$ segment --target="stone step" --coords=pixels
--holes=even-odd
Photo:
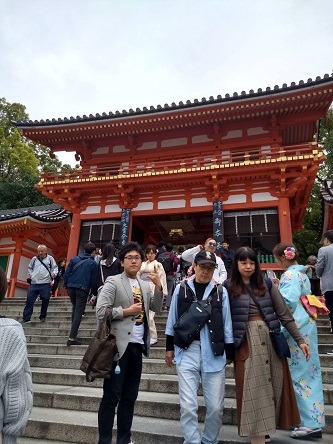
[[[39,319],[32,318],[30,322],[26,324],[22,324],[24,329],[37,327],[38,328],[43,328],[47,330],[58,329],[65,329],[65,328],[69,329],[71,325],[71,318],[66,319],[61,319],[57,320],[46,318],[46,321],[42,323]],[[82,319],[79,330],[84,329],[93,329],[96,331],[97,326],[95,318],[86,318],[85,315]]]
[[[39,334],[35,335],[33,334],[27,335],[26,333],[26,338],[28,345],[29,343],[40,344],[46,344],[63,345],[67,343],[68,336],[69,330],[68,331],[67,329],[66,334],[62,335],[61,336],[56,334],[53,336],[45,336],[45,334]],[[88,345],[91,339],[91,336],[81,336],[81,334],[79,338],[82,343],[83,344]]]
[[[32,343],[28,341],[28,352],[32,354],[36,354],[38,353],[42,355],[44,354],[67,355],[78,355],[82,356],[86,350],[90,340],[89,338],[83,341],[81,340],[82,344],[83,345],[79,347],[75,346],[67,347],[67,337],[60,337],[60,343],[52,344],[38,343]],[[321,362],[323,366],[325,363],[330,362],[333,364],[333,356],[328,356],[325,354],[333,349],[332,344],[319,344],[319,353],[321,357]],[[165,353],[165,348],[158,343],[150,347],[150,357],[158,359],[164,359]]]
[[[49,324],[45,325],[42,323],[35,324],[31,322],[31,323],[24,326],[25,335],[27,339],[27,342],[39,342],[37,341],[32,341],[30,338],[37,335],[33,334],[37,328],[44,329],[44,332],[53,328],[58,328],[56,327],[48,327]],[[328,346],[329,350],[333,348],[333,339],[332,335],[328,334],[318,334],[319,354],[321,351],[320,346]],[[84,332],[89,329],[90,331],[94,330],[96,333],[96,326],[92,325],[87,325],[87,323],[81,323],[82,328],[79,329],[79,336],[82,338],[81,332]],[[160,341],[158,345],[162,348],[165,344],[165,334],[161,332],[158,336],[158,340]],[[63,344],[64,340],[67,336],[68,332],[64,335],[56,335],[59,339],[59,345]],[[64,324],[57,329],[58,331],[62,331],[66,329],[66,326],[69,330],[70,322],[66,325]],[[323,348],[322,352],[326,353],[327,350]],[[35,330],[26,330],[29,328]],[[36,325],[36,327],[33,326]]]
[[[68,337],[69,332],[71,324],[69,322],[67,328],[61,327],[58,328],[54,327],[48,327],[47,322],[43,323],[39,322],[33,322],[26,324],[22,324],[26,335],[40,335],[59,336]],[[90,326],[89,325],[85,327],[82,322],[79,332],[79,336],[88,337],[92,337],[96,332],[96,327]]]
[[[47,355],[29,354],[29,360],[31,367],[38,367],[60,369],[74,369],[79,370],[81,362],[81,356],[73,355],[74,356],[59,355],[57,356]],[[143,373],[152,374],[165,375],[176,374],[175,367],[167,367],[163,359],[143,358]],[[326,358],[330,359],[328,367],[322,366],[322,376],[324,384],[330,384],[333,380],[332,356],[326,356],[322,355],[326,360]],[[226,366],[226,378],[233,378],[233,366]],[[82,347],[81,345],[76,347]]]
[[[15,306],[13,307],[21,306],[25,307],[24,306],[26,302],[26,297],[24,298],[5,298],[2,303],[2,306]],[[69,297],[57,298],[52,298],[51,296],[49,304],[52,306],[71,306],[71,303]],[[36,300],[36,304],[37,304],[41,301]]]
[[[68,329],[65,335],[59,336],[61,335],[47,336],[44,334],[35,335],[26,333],[26,337],[27,343],[42,344],[52,344],[63,345],[67,343],[68,335]],[[82,336],[79,331],[79,338],[83,345],[88,345],[91,339],[91,336]],[[165,338],[158,338],[158,343],[153,345],[152,348],[159,347],[165,348],[165,342],[166,342]]]
[[[36,384],[41,384],[62,386],[97,387],[102,387],[103,380],[97,379],[93,382],[86,382],[84,373],[79,370],[62,370],[61,374],[56,369],[32,368],[33,382]],[[172,375],[154,374],[145,374],[143,373],[141,378],[140,389],[141,391],[161,393],[165,393],[178,394],[178,379],[176,374]],[[235,382],[233,377],[226,379],[225,396],[228,398],[235,398]],[[329,384],[324,384],[324,401],[326,405],[333,404],[333,383]],[[203,394],[201,388],[199,388],[199,395]]]
[[[37,318],[36,320],[32,320],[32,322],[27,324],[23,324],[24,332],[25,330],[26,335],[37,334],[42,334],[46,331],[48,331],[50,335],[62,335],[66,336],[69,331],[71,323],[68,319],[68,323],[64,322],[49,322],[48,319],[45,323],[41,323]],[[96,326],[95,322],[83,318],[79,330],[79,335],[87,336],[91,336],[95,334],[96,330]],[[327,336],[329,333],[329,328],[323,327],[319,329],[318,334]],[[157,329],[157,334],[159,338],[165,338],[165,328],[163,329]],[[333,334],[331,342],[333,347]]]
[[[83,411],[91,411],[97,413],[102,395],[102,388],[96,387],[74,387],[59,385],[40,385],[38,384],[34,386],[34,406]],[[179,412],[180,410],[178,394],[140,391],[135,406],[135,415],[153,418],[159,418],[175,420],[179,420]],[[225,398],[223,420],[224,424],[233,425],[237,425],[236,402],[235,398]],[[324,429],[326,433],[333,433],[333,406],[325,405],[325,411],[326,425]],[[198,395],[198,417],[200,422],[204,422],[205,412],[204,401],[203,396]]]
[[[17,440],[17,444],[37,444],[37,443],[41,444],[42,441],[45,442],[45,439],[32,438],[24,437],[19,437]],[[67,441],[61,441],[47,440],[47,443],[50,444],[73,444]]]
[[[72,387],[60,385],[43,385],[34,385],[34,405],[40,407],[49,407],[72,410],[87,411],[92,411],[97,412],[102,395],[102,388],[94,387]],[[141,416],[168,419],[179,420],[179,398],[178,394],[140,391],[135,406],[135,414]],[[225,403],[223,419],[224,423],[236,425],[236,400],[232,398],[226,398]],[[203,396],[198,396],[198,417],[200,422],[204,421],[205,411]]]
[[[24,437],[20,437],[18,438],[17,439],[17,444],[37,444],[37,443],[41,444],[41,441],[45,442],[45,439],[32,438]],[[61,441],[47,440],[47,443],[50,444],[73,444],[67,441]]]
[[[63,304],[58,306],[54,306],[50,304],[49,303],[48,312],[48,316],[53,315],[57,316],[66,313],[66,315],[70,314],[72,310],[72,306],[70,305],[65,305]],[[24,303],[21,307],[17,307],[9,305],[2,307],[2,312],[6,314],[5,315],[9,317],[11,316],[13,317],[21,315],[23,312],[25,306]],[[88,315],[90,316],[90,315],[95,317],[96,316],[95,311],[90,309],[91,310],[86,310]],[[42,303],[36,302],[34,308],[36,309],[40,307]]]
[[[62,444],[66,443],[89,444],[96,443],[98,439],[97,424],[97,416],[96,412],[79,411],[71,411],[70,416],[67,409],[53,409],[41,407],[34,407],[28,424],[25,433],[27,438],[38,438],[39,441],[51,444],[50,440],[54,440]],[[140,416],[134,416],[132,431],[132,437],[136,444],[155,444],[159,443],[168,444],[183,444],[183,439],[180,424],[178,420],[163,420],[160,418],[147,418]],[[236,426],[223,425],[219,435],[219,444],[225,444],[236,443],[243,444],[248,443],[248,439],[238,437]],[[274,444],[291,444],[295,442],[290,436],[290,432],[286,431],[278,430],[271,441]],[[320,441],[321,444],[332,444],[332,436],[325,433]],[[34,442],[29,442],[19,441],[19,444],[34,444]],[[200,424],[201,429],[204,427]]]

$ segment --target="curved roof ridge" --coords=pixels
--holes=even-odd
[[[201,104],[214,104],[231,102],[240,99],[244,99],[255,98],[285,92],[302,89],[311,86],[323,84],[333,80],[333,74],[325,74],[322,78],[318,75],[314,80],[310,77],[306,82],[301,79],[297,85],[294,81],[288,86],[285,82],[280,88],[277,84],[272,88],[267,86],[266,89],[259,88],[256,93],[252,88],[247,94],[244,90],[239,95],[236,91],[232,94],[225,94],[224,99],[220,94],[215,97],[211,96],[207,99],[203,97],[200,102],[197,98],[192,101],[186,99],[186,102],[180,101],[178,105],[174,102],[170,105],[167,104],[147,107],[140,108],[125,110],[105,113],[93,115],[93,114],[74,117],[55,118],[43,120],[29,120],[23,119],[13,122],[17,127],[36,126],[42,126],[59,125],[71,123],[79,123],[89,121],[100,121],[108,119],[123,117],[136,116],[157,112],[161,112],[185,109],[197,106]]]
[[[0,223],[4,221],[12,220],[24,217],[31,217],[37,220],[47,222],[57,222],[65,220],[70,214],[69,212],[61,207],[61,205],[55,204],[50,204],[41,206],[12,209],[0,210]]]

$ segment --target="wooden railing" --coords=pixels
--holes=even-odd
[[[104,178],[115,178],[115,176],[130,176],[155,173],[172,172],[178,173],[219,168],[223,165],[232,166],[236,164],[251,164],[251,162],[271,162],[296,160],[301,156],[307,156],[311,157],[317,153],[316,147],[312,143],[282,147],[253,147],[245,149],[244,148],[222,149],[218,155],[212,155],[198,156],[194,154],[190,156],[180,159],[174,158],[170,160],[146,161],[135,160],[105,167],[84,168],[70,171],[48,172],[42,174],[42,181],[46,182],[70,180],[70,181],[83,180],[98,180]],[[293,159],[296,155],[297,159]]]

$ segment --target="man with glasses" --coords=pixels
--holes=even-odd
[[[216,250],[217,244],[216,240],[212,238],[208,238],[205,242],[204,246],[200,245],[194,247],[186,250],[182,253],[181,258],[186,261],[193,263],[195,256],[202,250],[209,251],[214,254],[216,258],[216,264],[217,266],[213,274],[213,279],[214,283],[218,284],[222,284],[227,278],[227,272],[223,260],[219,257],[215,255]]]
[[[184,444],[218,444],[218,436],[222,423],[225,387],[225,366],[231,362],[234,351],[232,325],[228,295],[224,287],[215,285],[212,279],[217,263],[215,254],[206,250],[202,250],[195,256],[193,265],[195,273],[194,279],[189,279],[186,284],[182,283],[177,285],[172,300],[166,327],[166,349],[165,360],[167,365],[171,367],[176,364],[178,377],[181,414],[180,420],[184,438]],[[197,301],[211,299],[211,315],[208,321],[194,338],[188,347],[184,348],[177,346],[177,334],[174,329],[174,325],[189,308],[196,297]],[[206,410],[206,415],[204,429],[202,434],[198,427],[198,408],[197,393],[200,380],[204,395]]]
[[[115,411],[117,407],[117,444],[131,444],[131,430],[134,411],[134,406],[138,393],[142,369],[142,354],[148,357],[150,346],[149,317],[149,309],[158,313],[162,307],[163,294],[161,282],[156,269],[147,276],[154,283],[155,289],[153,293],[148,282],[137,278],[137,274],[141,267],[144,256],[144,252],[137,242],[129,242],[120,249],[118,257],[124,269],[122,274],[108,277],[99,295],[96,308],[98,320],[103,321],[106,307],[113,306],[112,324],[114,328],[117,341],[118,351],[109,378],[104,380],[103,391],[103,397],[101,401],[98,416],[99,437],[98,444],[110,444],[112,440],[112,433]]]

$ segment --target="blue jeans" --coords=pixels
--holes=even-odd
[[[194,341],[187,350],[184,350],[181,362],[177,366],[178,377],[181,415],[180,421],[184,437],[184,444],[217,444],[219,431],[222,425],[222,420],[224,404],[225,382],[225,369],[217,372],[202,372],[202,361],[200,341]],[[197,413],[198,407],[197,394],[200,378],[206,407],[206,413],[204,429],[201,435],[198,425],[198,417]]]
[[[142,368],[142,348],[141,344],[129,343],[124,354],[118,362],[121,370],[119,374],[115,374],[115,369],[117,362],[114,362],[109,378],[104,380],[103,391],[103,397],[99,408],[98,417],[99,439],[98,444],[111,444],[112,440],[112,432],[116,406],[117,408],[117,444],[129,444],[131,441],[131,430],[134,412],[134,406],[137,398],[141,376]]]
[[[23,320],[26,321],[30,320],[33,312],[34,303],[39,295],[42,301],[41,310],[40,314],[39,319],[44,319],[47,315],[47,309],[49,304],[51,287],[49,282],[44,284],[32,284],[28,287],[26,304],[23,313]]]

